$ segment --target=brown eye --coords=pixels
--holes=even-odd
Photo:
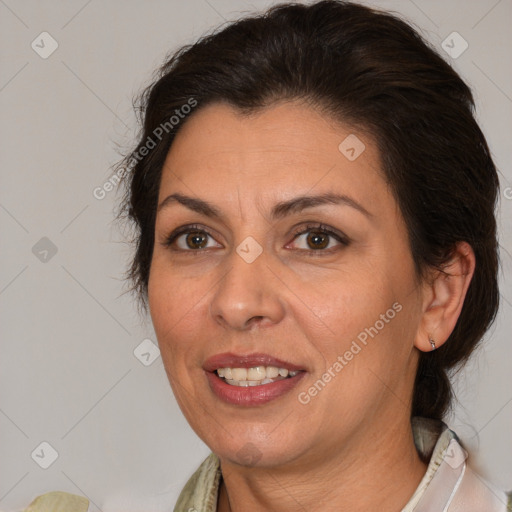
[[[312,249],[323,249],[328,246],[329,242],[329,237],[326,233],[318,232],[311,231],[307,237],[307,242],[308,246]]]
[[[207,237],[208,235],[200,231],[193,231],[188,233],[185,239],[185,243],[186,243],[188,248],[193,249],[201,249],[206,246],[207,242]]]
[[[317,254],[328,253],[349,245],[350,239],[341,233],[328,228],[322,225],[309,225],[304,228],[295,235],[292,243],[295,247],[293,248],[308,252],[312,254],[316,252]]]
[[[203,249],[222,248],[222,245],[216,242],[212,235],[205,229],[203,229],[198,226],[182,226],[174,231],[166,237],[163,243],[164,246],[174,251],[177,251],[193,253],[200,253]]]

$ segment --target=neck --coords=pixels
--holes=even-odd
[[[427,465],[420,460],[414,444],[409,418],[391,428],[371,433],[363,433],[350,443],[350,449],[342,448],[334,452],[332,448],[304,464],[297,461],[291,467],[263,468],[243,468],[221,459],[223,477],[219,493],[218,512],[246,512],[250,503],[250,512],[288,512],[300,510],[331,512],[365,512],[372,509],[381,512],[396,512],[402,510],[414,493],[426,471]]]

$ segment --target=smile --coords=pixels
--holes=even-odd
[[[262,353],[242,354],[225,353],[216,355],[206,360],[203,366],[210,388],[214,395],[223,402],[237,406],[259,406],[283,397],[289,393],[308,373],[304,367]]]
[[[220,368],[216,370],[217,375],[230,385],[244,387],[265,385],[295,376],[300,372],[296,371],[290,371],[285,368],[279,368],[275,366],[257,366],[249,368],[229,368],[231,367]]]

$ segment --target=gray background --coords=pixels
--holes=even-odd
[[[130,251],[113,222],[114,191],[96,200],[92,191],[106,182],[110,166],[117,160],[116,143],[127,148],[135,129],[131,98],[146,83],[167,52],[193,40],[224,21],[278,2],[221,0],[73,1],[0,0],[0,112],[1,159],[0,222],[2,237],[0,288],[2,343],[0,365],[0,511],[23,509],[36,495],[55,489],[88,496],[92,511],[172,510],[180,488],[209,451],[185,423],[172,395],[160,358],[147,355],[137,358],[133,352],[145,338],[156,340],[149,321],[142,322],[129,295],[122,295],[122,271]],[[510,137],[512,133],[511,0],[389,0],[366,3],[396,11],[415,24],[474,88],[480,121],[501,172],[502,191],[499,215],[502,253],[502,304],[498,319],[485,344],[456,383],[460,402],[449,422],[471,449],[474,467],[499,487],[512,490],[512,392],[510,331],[512,327],[512,183]],[[456,30],[470,46],[455,59],[442,50],[442,42]],[[40,52],[51,50],[49,38],[38,35],[46,31],[58,42],[58,49],[44,60],[31,46],[34,40]],[[51,463],[52,450],[40,442],[48,442],[59,455],[47,470],[39,466]],[[447,43],[460,51],[462,40]],[[144,344],[138,353],[148,354]]]

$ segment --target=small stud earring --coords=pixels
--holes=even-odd
[[[429,341],[431,345],[432,349],[432,351],[436,349],[435,342],[429,335]]]

